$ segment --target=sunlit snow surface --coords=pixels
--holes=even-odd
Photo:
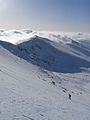
[[[71,33],[53,32],[37,31],[39,32],[28,30],[15,30],[9,31],[1,30],[0,35],[0,92],[0,120],[90,120],[90,33]],[[70,63],[74,66],[71,73],[71,69],[68,69],[67,66],[69,67]],[[66,68],[64,69],[58,68],[62,66]],[[71,94],[71,100],[69,100],[69,94]],[[75,65],[79,65],[76,68],[74,65],[75,61]],[[55,85],[51,82],[54,81]],[[73,71],[74,67],[76,71]],[[78,72],[78,67],[80,69]],[[54,59],[55,56],[55,61]]]
[[[11,43],[16,44],[20,43],[28,39],[29,38],[34,37],[36,35],[40,37],[48,38],[49,39],[53,41],[60,42],[60,41],[64,43],[70,43],[72,39],[78,41],[87,40],[87,41],[89,40],[90,42],[90,33],[81,33],[67,32],[69,33],[63,32],[57,32],[43,31],[39,31],[25,30],[6,30],[8,31],[4,30],[0,30],[0,40],[2,40],[7,41]]]

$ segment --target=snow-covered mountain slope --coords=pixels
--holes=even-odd
[[[90,118],[90,52],[89,45],[83,44],[79,40],[75,40],[70,37],[67,43],[65,39],[63,43],[61,38],[56,41],[56,40],[42,36],[38,35],[42,33],[35,33],[34,31],[32,36],[30,31],[25,31],[25,30],[21,33],[14,32],[14,36],[16,36],[15,34],[20,34],[22,37],[19,42],[17,39],[14,41],[10,41],[10,37],[8,32],[8,39],[4,39],[5,36],[2,36],[0,43],[0,120],[89,120]],[[69,94],[71,94],[71,101],[69,98]],[[29,34],[25,36],[24,34]]]
[[[12,41],[10,38],[12,32],[11,30],[9,34],[8,32],[8,39],[4,40],[4,37],[1,38],[0,44],[5,48],[14,54],[26,60],[47,70],[58,72],[70,73],[79,72],[90,67],[90,49],[89,45],[83,43],[84,41],[83,39],[81,42],[80,36],[82,34],[78,35],[76,34],[76,41],[74,35],[71,34],[71,39],[70,37],[69,39],[70,35],[66,36],[65,34],[61,34],[57,33],[57,35],[49,33],[44,33],[29,31],[29,33],[28,34],[25,30],[23,31],[13,31],[14,36],[13,34],[14,39],[16,38],[16,42],[12,37]],[[81,36],[81,38],[84,38],[88,39],[88,43],[90,43],[89,34],[84,34],[83,33],[83,37]],[[14,37],[16,36],[18,36],[18,37]],[[73,36],[73,40],[72,37],[72,35]],[[21,39],[20,38],[21,35]],[[9,42],[8,40],[9,38]],[[20,40],[18,40],[19,38]]]
[[[61,120],[59,119],[66,120],[89,120],[90,118],[90,74],[85,72],[85,73],[66,74],[60,73],[50,72],[39,68],[32,64],[20,59],[12,54],[8,51],[1,47],[0,48],[0,120],[10,120],[14,119],[19,120],[47,120]],[[72,96],[72,100],[69,100],[68,95],[69,94],[73,95]],[[55,81],[55,85],[52,84],[52,81]]]
[[[34,31],[26,29],[24,30],[0,30],[0,40],[6,41],[14,44],[18,44],[21,43],[26,40],[30,38],[35,36],[36,35],[40,37],[46,38],[52,41],[59,43],[59,42],[63,42],[64,44],[69,43],[73,42],[71,41],[73,40],[78,41],[85,45],[86,44],[90,49],[90,45],[87,43],[90,43],[90,33],[72,33],[68,32],[70,33],[62,32],[57,32],[41,31]]]

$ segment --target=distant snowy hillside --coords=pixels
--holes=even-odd
[[[0,120],[90,120],[90,43],[90,34],[84,33],[71,33],[45,32],[37,31],[39,32],[28,30],[14,30],[10,31],[2,30],[0,32]],[[69,98],[69,93],[71,96],[71,101]]]
[[[35,36],[35,35],[40,37],[49,39],[50,40],[58,43],[59,42],[63,42],[64,44],[67,43],[71,43],[72,41],[73,40],[81,42],[83,44],[84,41],[88,41],[84,43],[86,43],[87,46],[87,43],[90,43],[90,33],[73,33],[57,32],[41,31],[34,31],[30,30],[26,29],[28,30],[6,30],[8,31],[4,30],[0,30],[0,40],[3,40],[14,44],[18,44],[24,41],[25,41],[30,38]],[[90,49],[90,46],[89,47]]]
[[[68,34],[62,33],[57,33],[41,32],[35,32],[28,30],[23,30],[21,31],[11,31],[7,32],[8,39],[3,36],[1,38],[0,44],[5,48],[14,54],[22,58],[47,70],[58,72],[71,73],[75,72],[79,72],[85,69],[90,67],[90,49],[89,45],[87,47],[87,42],[88,40],[88,45],[90,41],[89,37],[90,35],[88,34],[84,34],[78,33],[80,34],[71,33],[71,37],[69,32]],[[86,38],[86,43],[85,45],[85,40],[82,40]],[[14,37],[14,41],[13,39]]]

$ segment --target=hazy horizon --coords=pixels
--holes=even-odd
[[[33,30],[53,31],[74,32],[90,32],[90,1],[88,0],[50,0],[4,0],[6,1],[0,0],[1,7],[0,10],[0,29],[22,29],[29,28]]]

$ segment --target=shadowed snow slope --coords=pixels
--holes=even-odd
[[[83,35],[81,33],[70,38],[64,35],[62,38],[60,35],[53,34],[49,34],[45,38],[43,33],[33,33],[34,37],[33,38],[32,31],[26,30],[21,31],[15,31],[8,33],[4,31],[1,31],[0,52],[0,120],[90,120],[90,49],[89,40],[85,41],[80,39]],[[20,38],[21,36],[20,42],[15,38],[16,36]],[[9,36],[13,36],[15,41],[9,41],[13,38]],[[4,40],[5,36],[8,36],[8,40]],[[71,96],[71,101],[69,98],[69,93]],[[19,44],[13,44],[17,42]],[[39,36],[35,36],[35,34],[38,35]],[[26,36],[22,36],[23,34]]]
[[[0,41],[0,45],[2,46],[11,52],[15,55],[16,55],[23,59],[29,61],[27,62],[32,62],[34,64],[39,66],[44,69],[56,72],[70,73],[79,72],[83,70],[81,69],[85,69],[90,67],[90,50],[88,49],[83,45],[76,41],[72,40],[72,43],[64,44],[61,42],[58,43],[45,38],[40,37],[36,36],[35,36],[26,41],[16,45],[2,41]]]
[[[21,52],[17,49],[18,47],[11,44],[1,42],[0,44],[4,46],[2,47],[0,45],[0,120],[89,120],[90,118],[90,75],[88,72],[82,73],[68,74],[58,73],[47,71],[36,66],[12,54],[11,53],[11,52],[15,54],[17,53],[19,56],[24,58],[23,54],[24,53],[29,61],[30,59],[29,55],[28,54],[27,50],[23,49],[22,48],[22,47],[26,48],[25,45],[31,46],[32,44],[33,49],[38,50],[38,54],[36,51],[33,51],[33,56],[36,52],[36,55],[39,55],[38,57],[39,57],[43,56],[43,58],[47,56],[47,54],[50,55],[49,61],[50,60],[52,60],[52,56],[51,51],[52,49],[52,52],[56,51],[56,55],[61,54],[65,54],[61,56],[63,57],[64,55],[68,56],[69,55],[58,50],[47,42],[37,40],[37,42],[35,37],[33,41],[29,41],[28,44],[24,43],[19,45],[20,46],[19,50],[23,51],[22,55]],[[71,100],[69,100],[68,95],[71,94]],[[45,56],[43,54],[40,56],[39,52],[40,53],[44,52]],[[82,61],[83,61],[83,59],[73,57]],[[43,44],[45,44],[45,46],[42,50]],[[54,81],[56,85],[54,85],[52,81]],[[5,46],[8,50],[4,49]],[[38,41],[40,45],[39,47],[38,45]],[[30,49],[31,52],[31,48],[29,46],[29,50]],[[59,57],[57,55],[57,61]],[[72,58],[71,54],[69,57]],[[33,61],[36,62],[36,59]],[[47,50],[50,49],[50,51]]]

